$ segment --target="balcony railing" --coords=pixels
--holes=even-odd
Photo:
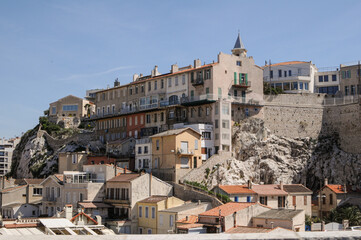
[[[263,105],[263,100],[259,100],[251,98],[245,97],[230,96],[229,95],[228,100],[230,100],[232,103],[237,104],[254,105]]]
[[[204,84],[204,80],[202,79],[195,79],[192,83],[193,86],[197,86],[202,85]]]
[[[54,202],[58,199],[54,197],[56,196],[45,196],[44,198],[43,196],[43,201],[44,201]]]
[[[234,87],[247,88],[251,86],[251,81],[243,81],[234,83],[233,84],[232,86]]]
[[[178,148],[177,150],[177,154],[180,155],[194,155],[194,149],[186,149]]]

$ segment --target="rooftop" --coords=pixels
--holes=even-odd
[[[177,223],[189,224],[193,224],[197,222],[198,220],[198,216],[194,215],[190,215],[192,216],[188,216],[188,220],[187,217],[177,221]]]
[[[226,231],[226,233],[267,233],[273,230],[274,229],[266,228],[254,227],[240,226],[236,226]]]
[[[101,202],[79,202],[79,205],[84,208],[87,209],[105,208],[110,208],[113,207],[105,203]]]
[[[203,205],[208,205],[208,203],[186,203],[180,206],[175,207],[162,210],[160,211],[165,212],[180,212],[189,210]]]
[[[129,173],[125,174],[121,173],[116,176],[108,180],[107,182],[129,182],[139,177],[141,175],[139,174]]]
[[[249,187],[245,185],[220,185],[219,188],[223,190],[225,192],[229,194],[230,194],[251,193],[255,194],[256,192],[251,189],[247,188]]]
[[[272,219],[291,220],[296,216],[299,214],[304,212],[304,210],[283,209],[282,209],[272,209],[268,211],[267,211],[256,216],[254,217],[257,218]]]
[[[24,188],[27,186],[25,185],[19,185],[21,186],[9,187],[11,188],[2,189],[0,192],[4,193],[5,192],[10,192],[14,190],[18,190],[19,189]]]
[[[24,179],[24,181],[28,184],[39,184],[45,179]]]
[[[283,188],[286,192],[291,193],[307,193],[311,194],[313,193],[312,190],[309,189],[301,184],[286,184],[288,185],[284,185]]]
[[[311,62],[301,61],[289,61],[287,62],[282,62],[274,64],[272,64],[269,66],[279,66],[286,65],[301,64],[309,63]],[[269,65],[267,65],[264,67],[268,67]]]
[[[192,223],[194,224],[188,224],[177,226],[178,230],[179,229],[185,230],[195,228],[200,228],[204,226],[204,224],[196,223]]]
[[[169,197],[167,196],[162,196],[155,195],[151,196],[138,202],[139,203],[157,203],[161,201],[165,200]]]
[[[264,185],[254,185],[252,186],[252,190],[254,190],[257,194],[261,195],[276,196],[274,195],[283,196],[283,195],[285,196],[289,194],[285,191],[280,189],[279,185],[275,184],[266,184]]]
[[[212,209],[198,215],[201,216],[227,216],[233,214],[233,213],[257,204],[260,205],[262,204],[254,203],[236,202],[230,202]]]
[[[200,133],[191,128],[187,127],[188,128],[183,128],[170,130],[166,131],[150,136],[151,138],[156,137],[161,137],[166,136],[177,135],[187,130],[190,130],[198,134],[198,135],[202,135]]]

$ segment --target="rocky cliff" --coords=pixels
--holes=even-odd
[[[248,119],[241,122],[233,127],[233,144],[232,157],[225,158],[218,165],[211,168],[204,173],[197,173],[201,177],[197,180],[207,184],[210,189],[219,183],[222,184],[243,184],[250,180],[255,183],[276,183],[282,180],[284,183],[300,183],[305,184],[310,188],[314,190],[318,189],[321,179],[328,178],[330,183],[347,184],[357,185],[361,183],[361,154],[352,154],[344,152],[338,148],[338,136],[329,136],[318,139],[302,138],[296,138],[296,139],[281,137],[271,134],[269,130],[264,126],[264,122],[260,119]]]
[[[34,129],[30,130],[22,136],[20,143],[16,147],[13,153],[11,171],[9,175],[15,178],[41,178],[57,172],[58,166],[58,156],[59,152],[72,152],[86,150],[86,148],[94,152],[102,151],[104,147],[102,144],[94,139],[94,135],[90,132],[78,131],[63,131],[55,136],[52,136],[40,128],[38,124]]]

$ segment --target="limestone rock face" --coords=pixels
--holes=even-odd
[[[352,154],[344,152],[338,148],[338,140],[337,136],[324,137],[316,140],[308,138],[288,138],[272,135],[266,127],[261,119],[248,119],[235,126],[232,128],[233,140],[233,157],[224,160],[218,167],[214,166],[209,175],[202,180],[211,188],[219,184],[229,185],[232,184],[245,184],[249,179],[254,183],[263,183],[267,184],[280,182],[281,180],[285,183],[300,183],[305,184],[310,188],[315,190],[319,187],[320,181],[324,178],[329,178],[329,183],[342,184],[346,183],[356,185],[361,183],[361,154]]]

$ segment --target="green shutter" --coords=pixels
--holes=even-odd
[[[206,88],[206,94],[209,94],[209,88]]]
[[[234,84],[237,84],[237,74],[238,73],[234,72]]]
[[[345,71],[342,71],[342,79],[345,79]]]
[[[222,97],[222,89],[220,88],[218,88],[218,96],[221,97]]]
[[[248,87],[248,73],[245,74],[245,79],[246,83],[245,83]]]
[[[351,78],[351,70],[348,70],[348,78]]]
[[[242,73],[239,73],[239,84],[241,84],[242,78]]]

